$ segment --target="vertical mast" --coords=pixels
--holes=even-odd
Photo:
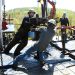
[[[2,18],[3,20],[2,14],[2,10],[3,0],[0,0],[0,54],[1,52],[3,49],[2,50],[3,43],[2,30]],[[2,53],[0,57],[1,59],[0,58],[1,61],[1,66],[3,66],[3,64]],[[4,74],[4,70],[2,68],[1,75],[3,75]]]
[[[44,0],[44,8],[43,6],[44,12],[44,18],[47,18],[47,0]]]
[[[2,1],[4,0],[0,0],[0,47],[1,47],[3,43],[2,32],[2,17],[3,19],[2,14]]]
[[[41,3],[41,6],[42,18],[46,18],[47,16],[47,0],[39,0],[37,1]]]

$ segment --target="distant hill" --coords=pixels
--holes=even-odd
[[[13,19],[14,20],[10,22],[14,24],[15,24],[17,30],[22,22],[24,16],[27,16],[27,13],[30,8],[25,7],[27,8],[25,8],[17,8],[12,10],[6,11],[7,15],[6,17],[9,18],[9,14],[11,19],[12,17]],[[70,22],[70,25],[75,25],[75,12],[69,10],[61,9],[56,9],[56,17],[60,17],[58,18],[62,17],[63,12],[66,12]],[[34,10],[41,16],[41,8],[36,8],[35,6]],[[49,16],[50,9],[48,9],[48,14]]]

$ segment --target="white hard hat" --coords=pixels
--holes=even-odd
[[[36,14],[35,13],[34,9],[30,9],[28,13],[28,14],[32,12],[32,13]]]
[[[66,14],[66,12],[63,12],[63,14]]]
[[[48,19],[48,23],[53,23],[51,24],[56,25],[56,21],[54,19],[50,19],[49,21]]]
[[[63,17],[67,17],[65,16],[67,15],[65,11],[63,14]]]

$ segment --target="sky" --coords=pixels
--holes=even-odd
[[[39,0],[5,0],[6,10],[14,9],[15,8],[28,7],[33,7],[38,6],[38,2],[37,1]],[[69,10],[75,11],[75,0],[55,0],[56,2],[56,8],[68,9]]]

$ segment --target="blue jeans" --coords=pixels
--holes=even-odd
[[[25,53],[18,56],[16,58],[13,62],[13,64],[16,64],[24,59],[24,57],[27,57],[25,56],[29,57],[32,52],[38,51],[39,53],[39,61],[43,61],[43,58],[42,51],[38,50],[40,49],[34,45],[35,46],[33,46],[26,51]]]

